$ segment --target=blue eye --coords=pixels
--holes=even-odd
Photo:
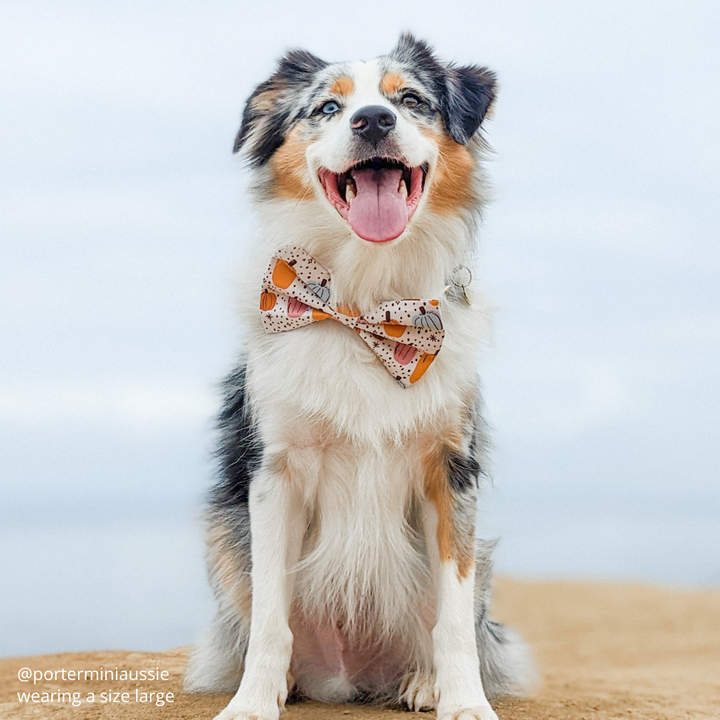
[[[340,111],[340,107],[337,102],[333,101],[327,101],[321,108],[322,113],[327,115],[331,115],[335,114]]]

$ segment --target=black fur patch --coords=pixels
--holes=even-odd
[[[216,509],[246,505],[248,501],[250,483],[261,462],[263,447],[250,416],[245,389],[246,381],[246,365],[241,365],[226,378],[223,384],[224,396],[224,404],[218,419],[220,438],[216,454],[219,461],[220,480],[211,493],[211,506]]]
[[[446,90],[440,109],[444,121],[450,135],[459,143],[466,144],[478,129],[495,97],[495,75],[486,68],[471,66],[457,68],[449,66],[446,72]]]
[[[424,82],[429,84],[433,89],[440,113],[448,133],[458,143],[466,145],[478,129],[495,97],[496,83],[495,75],[489,69],[476,66],[455,67],[451,64],[440,63],[426,42],[415,39],[411,34],[403,34],[390,56],[404,64]]]
[[[455,492],[462,493],[470,489],[478,486],[481,470],[480,465],[475,458],[452,451],[448,450],[446,453],[447,473],[448,481],[451,487]]]
[[[448,481],[454,491],[461,494],[479,486],[481,477],[488,478],[487,461],[487,455],[489,447],[488,428],[483,416],[483,403],[479,385],[476,389],[474,401],[468,410],[466,430],[470,440],[467,454],[459,453],[448,448],[445,449],[445,459]]]
[[[233,152],[237,153],[249,141],[248,158],[252,167],[259,167],[266,163],[277,149],[281,146],[292,123],[296,118],[293,114],[298,108],[296,101],[299,93],[307,89],[312,83],[317,72],[327,67],[327,63],[309,52],[298,50],[293,50],[280,60],[277,70],[269,79],[258,86],[247,101],[243,114],[241,126],[235,140]]]

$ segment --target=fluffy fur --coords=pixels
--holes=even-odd
[[[488,620],[491,545],[475,541],[476,498],[485,466],[486,442],[476,370],[477,350],[488,329],[482,299],[470,289],[472,304],[446,288],[457,266],[473,264],[476,232],[484,199],[481,124],[495,97],[495,76],[484,67],[456,67],[438,60],[427,45],[406,34],[390,54],[368,62],[329,64],[304,51],[292,51],[248,99],[235,145],[253,168],[253,193],[262,223],[256,256],[247,268],[246,346],[242,362],[226,381],[219,442],[220,479],[213,492],[207,517],[209,570],[219,609],[213,624],[190,659],[185,688],[198,692],[238,691],[218,720],[276,720],[289,693],[327,701],[368,700],[404,704],[412,709],[436,709],[441,720],[495,719],[488,697],[524,694],[532,672],[524,644],[507,628]],[[334,300],[368,312],[382,302],[404,298],[442,297],[445,345],[423,378],[409,389],[400,388],[367,347],[346,327],[327,321],[279,334],[265,334],[257,308],[262,275],[274,250],[288,244],[302,247],[332,273]],[[409,221],[397,238],[361,238],[350,214],[357,174],[365,167],[380,177],[403,177]]]

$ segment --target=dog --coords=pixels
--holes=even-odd
[[[234,148],[251,166],[251,190],[261,225],[255,256],[247,265],[243,306],[246,347],[240,363],[224,382],[224,405],[219,418],[219,480],[211,495],[206,521],[209,574],[218,605],[215,620],[189,660],[184,687],[191,692],[237,692],[216,720],[276,720],[289,695],[329,702],[364,701],[404,705],[412,710],[436,710],[440,720],[496,720],[488,698],[525,694],[532,675],[529,651],[513,630],[488,619],[491,544],[475,540],[477,489],[486,469],[486,439],[476,367],[478,348],[488,333],[486,305],[470,283],[477,229],[486,198],[482,161],[487,149],[481,127],[496,98],[496,76],[486,68],[443,63],[426,43],[404,33],[391,53],[367,62],[327,63],[306,51],[290,51],[247,101]]]

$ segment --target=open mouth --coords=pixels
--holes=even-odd
[[[386,158],[373,158],[357,164],[340,174],[321,168],[318,174],[328,200],[347,221],[358,236],[369,242],[387,242],[396,238],[404,231],[418,205],[423,193],[427,166],[409,167],[397,160]]]

